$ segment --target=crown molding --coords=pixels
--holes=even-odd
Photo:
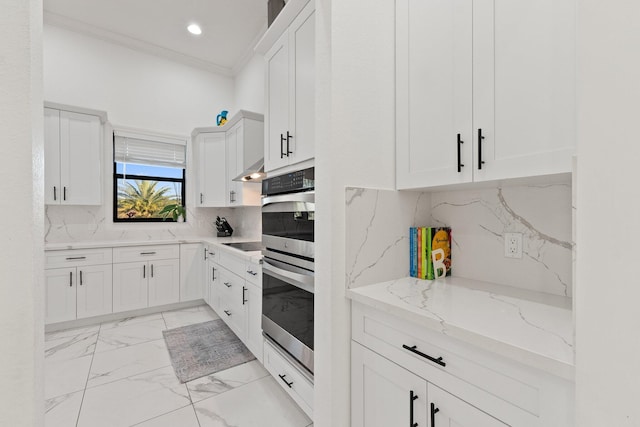
[[[237,76],[242,69],[248,64],[251,59],[256,53],[255,48],[266,32],[267,30],[267,25],[265,24],[256,35],[243,54],[240,58],[232,68],[232,75]]]
[[[157,56],[207,71],[212,73],[229,77],[234,77],[236,71],[236,65],[232,69],[204,60],[153,44],[98,27],[61,15],[49,12],[44,10],[44,23],[64,28],[72,31],[91,36],[98,39],[120,45],[135,50]],[[251,46],[256,45],[253,42]],[[248,57],[245,61],[249,61]]]

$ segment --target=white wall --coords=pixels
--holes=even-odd
[[[235,77],[235,108],[234,112],[241,109],[264,114],[265,104],[264,94],[265,92],[265,71],[264,56],[260,54],[255,54],[252,58]]]
[[[107,111],[110,121],[115,124],[160,132],[189,135],[194,127],[213,126],[220,110],[232,110],[234,106],[234,83],[232,78],[221,76],[146,53],[138,52],[128,48],[47,24],[44,31],[44,98],[48,101]]]
[[[43,425],[44,403],[43,378],[43,273],[42,230],[43,218],[43,187],[42,42],[42,1],[8,0],[2,2],[0,17],[0,122],[0,133],[3,137],[3,146],[8,154],[0,157],[0,181],[2,185],[2,205],[4,226],[0,228],[0,269],[2,276],[0,291],[0,339],[2,343],[0,351],[0,424],[8,426],[21,426],[30,427]]]
[[[638,50],[640,35],[637,19],[640,14],[640,3],[625,0],[579,1],[578,60],[578,132],[577,226],[576,341],[577,426],[640,426],[640,335],[638,331],[640,324],[640,282],[638,269],[640,228],[640,200],[637,173],[640,162],[640,146],[638,142],[638,119],[640,115],[640,57]]]
[[[314,425],[318,427],[338,427],[350,425],[350,305],[345,296],[345,187],[350,186],[390,189],[395,187],[394,62],[394,28],[395,2],[391,0],[370,1],[366,0],[316,0],[317,37],[316,138],[316,200],[317,204],[316,257],[316,289],[315,356],[315,376]]]

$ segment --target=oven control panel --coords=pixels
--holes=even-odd
[[[298,171],[297,171],[266,179],[262,181],[262,195],[267,196],[285,193],[292,193],[304,191],[308,191],[314,189],[315,182],[314,177],[314,168],[310,168]]]

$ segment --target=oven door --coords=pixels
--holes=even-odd
[[[272,259],[264,258],[263,263],[262,326],[264,333],[277,343],[297,360],[308,370],[313,374],[314,310],[314,272]]]
[[[314,258],[314,225],[315,203],[315,192],[307,192],[264,197],[262,201],[262,242],[264,247],[293,254],[312,259]]]

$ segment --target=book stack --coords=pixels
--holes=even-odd
[[[417,278],[431,280],[451,275],[451,229],[447,227],[410,227],[410,276]]]

